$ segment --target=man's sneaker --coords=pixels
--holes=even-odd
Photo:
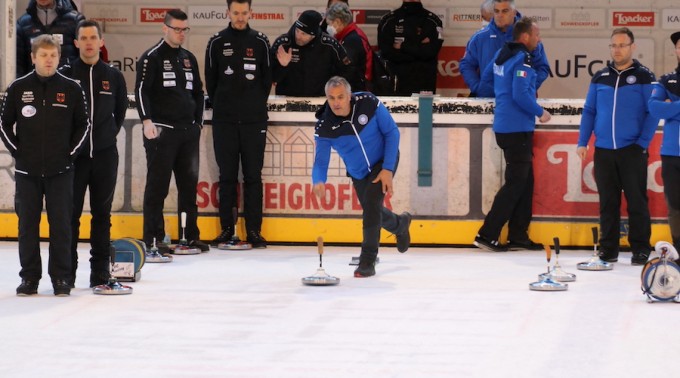
[[[37,280],[32,280],[22,279],[22,280],[21,284],[17,287],[16,291],[16,295],[19,296],[26,296],[33,295],[37,294],[37,291],[39,283]]]
[[[647,262],[649,258],[649,253],[641,252],[635,253],[637,252],[633,252],[633,254],[631,258],[631,265],[635,266],[638,265],[645,265]]]
[[[259,231],[256,231],[252,230],[247,232],[247,239],[246,241],[251,244],[252,248],[259,249],[267,248],[267,241],[262,236]]]
[[[517,242],[508,240],[506,245],[508,250],[524,250],[537,251],[544,250],[544,245],[540,243],[536,243],[528,238],[526,241],[521,242]]]
[[[399,223],[401,224],[405,222],[406,226],[401,233],[396,235],[396,243],[397,249],[401,254],[407,251],[410,245],[410,230],[409,230],[412,218],[412,215],[408,212],[403,212],[399,217]]]
[[[65,280],[59,279],[54,281],[53,282],[54,295],[56,296],[61,297],[69,296],[70,294],[71,289],[69,283]]]
[[[162,255],[163,256],[167,256],[171,254],[171,251],[170,247],[166,244],[162,242],[157,241],[156,244],[157,250],[158,248],[158,253]],[[146,243],[147,249],[148,250],[152,249],[153,243],[148,242],[150,243]]]
[[[357,267],[354,272],[354,277],[356,277],[360,278],[373,276],[376,274],[375,267],[375,263],[374,261],[370,261],[362,260]]]
[[[214,239],[210,242],[210,246],[213,247],[217,248],[221,243],[226,243],[230,241],[234,233],[234,229],[230,227],[226,229],[223,229],[219,235]]]
[[[188,244],[190,247],[194,247],[200,249],[202,253],[203,252],[207,252],[210,250],[210,246],[207,244],[199,240],[193,240],[188,243]]]
[[[599,254],[600,259],[605,262],[614,263],[618,262],[618,253],[615,254],[610,252],[604,251],[600,251]]]
[[[496,240],[490,240],[484,237],[479,234],[477,234],[473,243],[477,247],[488,251],[495,252],[505,252],[508,250],[507,247],[501,244]]]
[[[107,284],[109,279],[111,276],[109,271],[107,270],[92,270],[90,276],[90,288],[92,288],[101,285]]]

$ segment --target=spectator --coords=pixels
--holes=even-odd
[[[128,103],[125,79],[119,70],[107,64],[100,59],[100,53],[103,42],[100,25],[95,21],[83,21],[78,26],[75,44],[79,51],[79,58],[59,69],[61,73],[79,82],[91,102],[89,112],[91,117],[92,131],[81,153],[75,161],[71,255],[72,259],[70,285],[74,288],[78,263],[78,247],[80,221],[86,192],[89,188],[89,203],[92,217],[90,223],[90,287],[106,284],[110,276],[110,244],[111,210],[117,178],[119,160],[117,142],[117,136],[124,121]]]
[[[321,32],[320,25],[322,18],[321,14],[313,10],[307,10],[302,13],[288,32],[277,38],[272,46],[271,51],[273,66],[273,79],[275,83],[275,94],[280,95],[306,97],[324,95],[324,86],[327,80],[336,75],[351,77],[352,73],[351,62],[344,49],[336,39]]]
[[[397,78],[397,87],[395,95],[409,96],[414,93],[427,92],[436,93],[438,54],[443,44],[442,27],[442,22],[438,16],[424,8],[420,0],[404,0],[401,7],[383,16],[378,26],[378,44],[384,59],[390,61],[394,72]]]
[[[676,249],[680,249],[680,88],[677,84],[680,79],[680,32],[674,32],[670,38],[675,48],[675,52],[678,63],[678,67],[672,72],[661,77],[659,82],[655,84],[649,104],[650,113],[653,117],[664,119],[663,134],[663,141],[661,147],[662,174],[665,198],[668,209],[668,218],[673,244]]]
[[[17,65],[16,72],[19,78],[32,70],[31,51],[31,41],[41,34],[50,34],[61,44],[61,58],[59,64],[61,66],[78,58],[78,52],[74,42],[76,38],[76,26],[86,18],[74,9],[70,0],[30,0],[25,14],[18,18],[16,40],[17,45],[16,56]]]
[[[143,204],[144,225],[143,240],[151,248],[154,238],[160,253],[169,253],[169,247],[160,241],[164,239],[165,229],[163,214],[164,201],[168,194],[171,176],[174,172],[178,193],[178,213],[187,213],[185,233],[189,244],[205,252],[209,250],[209,246],[201,241],[197,221],[198,211],[196,201],[199,166],[199,142],[203,121],[204,97],[198,64],[194,55],[182,47],[189,29],[186,12],[174,8],[166,13],[163,26],[164,37],[142,55],[138,61],[135,92],[139,115],[143,125],[144,144],[147,161],[147,173]]]
[[[358,91],[363,91],[367,89],[367,84],[371,82],[372,78],[372,50],[368,38],[353,20],[353,16],[348,6],[342,2],[337,2],[330,7],[326,14],[326,19],[328,23],[327,31],[330,36],[334,37],[339,41],[346,51],[354,67],[353,74],[348,80],[352,88]]]
[[[363,238],[359,263],[354,273],[355,277],[367,277],[375,275],[375,264],[378,252],[381,227],[396,235],[398,252],[407,252],[410,245],[410,230],[411,216],[407,211],[398,216],[382,205],[386,193],[393,194],[392,180],[397,168],[399,157],[399,131],[396,124],[387,110],[378,98],[369,93],[363,92],[352,94],[350,84],[343,77],[332,77],[326,85],[327,102],[316,114],[318,121],[315,128],[316,153],[312,172],[313,192],[322,199],[325,195],[325,185],[330,158],[331,148],[335,149],[346,165],[348,175],[351,179],[363,210]]]
[[[84,93],[78,83],[56,72],[60,56],[60,41],[50,35],[40,35],[33,41],[31,57],[36,69],[11,83],[7,90],[0,115],[0,137],[15,160],[15,178],[16,182],[15,207],[19,223],[18,235],[21,283],[16,290],[17,296],[27,296],[36,294],[42,274],[42,265],[40,253],[40,220],[44,201],[46,206],[50,238],[48,270],[55,296],[70,296],[71,258],[71,241],[72,235],[71,220],[73,209],[73,162],[81,148],[85,145],[90,129],[90,125]]]
[[[585,102],[580,126],[577,153],[582,160],[586,159],[587,146],[591,136],[595,134],[594,175],[599,197],[600,227],[600,259],[609,262],[617,262],[619,253],[621,192],[626,196],[629,221],[628,240],[633,252],[631,265],[645,265],[650,253],[651,224],[647,194],[648,147],[658,126],[658,119],[650,114],[648,105],[656,79],[652,72],[632,57],[635,50],[634,35],[628,28],[617,28],[612,33],[609,46],[612,61],[592,77]]]
[[[237,203],[237,187],[240,161],[243,173],[244,187],[244,214],[246,222],[247,240],[254,248],[266,248],[266,241],[261,234],[263,190],[261,174],[266,143],[267,121],[267,102],[272,84],[271,68],[269,52],[270,46],[266,35],[250,28],[251,0],[227,0],[228,10],[231,20],[228,27],[218,33],[209,40],[206,53],[205,76],[208,95],[213,105],[213,144],[216,160],[220,171],[219,188],[219,214],[222,231],[210,244],[217,247],[222,243],[233,243],[234,227],[235,221],[232,209]],[[231,54],[224,54],[225,46],[239,46],[239,49],[233,49]],[[242,64],[245,60],[249,64]]]
[[[540,42],[540,29],[530,18],[524,17],[518,21],[513,30],[513,42],[508,42],[494,55],[494,85],[497,96],[494,114],[493,128],[498,146],[502,149],[506,163],[505,170],[505,182],[495,196],[492,206],[475,238],[474,243],[477,247],[496,252],[519,249],[542,250],[544,245],[532,241],[528,234],[528,228],[531,222],[534,178],[532,162],[533,156],[533,139],[537,116],[540,122],[548,122],[552,116],[537,103],[535,96],[537,73],[527,62],[531,59],[531,51],[535,50]],[[506,247],[499,242],[499,237],[504,224],[508,222],[508,242]]]
[[[465,82],[471,91],[470,97],[494,97],[493,73],[491,69],[494,55],[505,43],[513,40],[513,25],[521,18],[521,14],[515,10],[515,0],[493,0],[494,17],[490,24],[473,35],[468,42],[465,54],[460,63],[460,71]],[[531,54],[531,63],[537,74],[536,83],[537,91],[550,74],[550,67],[541,42]]]

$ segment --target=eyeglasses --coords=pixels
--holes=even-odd
[[[629,43],[627,44],[612,44],[608,45],[610,49],[614,50],[619,49],[623,49],[632,45],[634,43]]]
[[[166,24],[164,25],[171,29],[176,33],[178,34],[183,33],[189,33],[190,31],[190,27],[182,28],[178,27],[174,27],[170,25]]]

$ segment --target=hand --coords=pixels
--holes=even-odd
[[[427,37],[421,41],[421,44],[426,44],[430,43],[430,41],[429,37]]]
[[[289,64],[292,59],[292,49],[289,49],[287,53],[283,45],[280,45],[277,50],[277,54],[276,55],[279,62],[281,66],[285,67]]]
[[[143,130],[144,136],[148,139],[153,139],[157,138],[160,134],[160,131],[156,125],[149,119],[143,121]]]
[[[543,113],[539,119],[539,122],[544,123],[549,122],[551,118],[551,114],[547,111],[544,108]]]
[[[585,160],[587,152],[587,147],[581,146],[579,147],[577,147],[577,154],[580,158],[581,160]]]
[[[397,41],[399,42],[394,42],[393,44],[393,48],[397,50],[401,49],[402,41]]]
[[[313,185],[313,191],[315,195],[322,199],[325,197],[325,184],[323,183],[318,183]]]
[[[387,193],[391,195],[393,194],[393,185],[392,181],[393,177],[393,173],[390,171],[383,168],[377,176],[376,179],[371,182],[374,183],[382,182],[382,192]]]

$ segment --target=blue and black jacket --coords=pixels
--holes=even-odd
[[[658,124],[658,118],[650,114],[648,105],[656,79],[653,73],[646,67],[640,64],[637,60],[633,60],[633,65],[619,72],[611,63],[605,68],[597,72],[591,80],[582,115],[578,143],[579,148],[586,146],[592,134],[595,134],[595,147],[609,149],[619,149],[636,144],[642,148],[647,149],[652,139]]]
[[[535,117],[540,117],[543,113],[543,108],[536,102],[536,85],[537,75],[532,66],[531,54],[522,43],[509,42],[495,56],[493,68],[494,74],[494,85],[496,96],[496,103],[494,114],[493,130],[497,133],[534,132],[535,127]]]
[[[675,71],[662,76],[659,80],[659,82],[654,85],[652,95],[649,102],[649,110],[652,116],[665,120],[663,128],[663,139],[660,154],[666,156],[680,156],[680,84],[678,80],[680,76],[680,65]],[[670,103],[665,101],[670,99]]]
[[[348,173],[354,179],[364,179],[378,163],[382,163],[382,168],[394,172],[397,161],[400,135],[396,123],[380,100],[372,94],[367,92],[359,92],[352,95],[350,115],[343,117],[337,117],[327,103],[316,113],[317,121],[315,128],[316,153],[312,174],[312,179],[314,184],[326,182],[330,158],[331,148],[335,149],[344,162]]]
[[[489,25],[475,33],[470,39],[467,44],[465,54],[460,63],[460,71],[466,84],[470,89],[472,97],[494,97],[493,75],[484,76],[483,74],[486,68],[493,65],[495,54],[507,43],[513,41],[512,32],[515,26],[509,26],[505,32],[501,31],[496,25],[493,18]],[[536,49],[530,53],[533,66],[537,74],[536,83],[537,90],[541,85],[550,75],[550,67],[542,43],[539,43]],[[522,17],[518,11],[514,21],[516,22]]]

